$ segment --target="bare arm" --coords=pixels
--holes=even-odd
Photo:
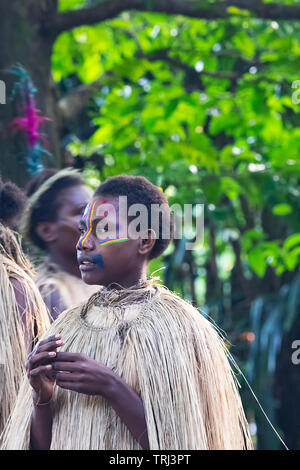
[[[115,390],[110,401],[112,406],[120,418],[128,428],[132,434],[144,449],[149,449],[150,447],[148,438],[147,427],[145,416],[143,403],[139,396],[135,393],[133,389],[126,384],[122,379],[118,378],[117,377]]]
[[[34,410],[32,416],[31,426],[30,443],[30,448],[33,450],[49,450],[51,445],[52,432],[53,410],[53,405],[51,401],[46,404],[42,404],[38,406],[34,406]],[[36,402],[36,399],[33,400]]]
[[[49,292],[45,292],[41,289],[41,294],[44,301],[50,314],[50,320],[53,321],[67,308],[64,303],[58,290],[56,289]]]

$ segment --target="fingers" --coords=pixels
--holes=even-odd
[[[40,341],[39,344],[39,345],[43,345],[50,341],[58,340],[62,338],[61,337],[60,335],[53,335],[45,339]]]
[[[34,354],[29,360],[27,364],[27,369],[31,370],[39,366],[48,362],[48,363],[52,360],[53,360],[56,355],[56,352],[52,351],[54,352],[43,352]]]
[[[39,341],[38,345],[36,346],[42,346],[48,343],[49,342],[61,340],[61,336],[59,335],[53,335],[43,340]]]
[[[72,391],[78,392],[79,393],[83,393],[83,391],[82,384],[74,382],[72,382],[68,381],[70,382],[65,382],[57,383],[57,384],[60,388],[65,389]]]
[[[80,371],[80,368],[77,363],[71,362],[64,362],[55,360],[52,365],[54,370],[57,371],[73,372]]]
[[[52,336],[46,339],[41,341],[29,355],[26,364],[26,368],[27,372],[40,365],[48,361],[48,362],[56,356],[56,349],[64,344],[61,339],[60,335],[56,336]]]
[[[52,368],[52,366],[50,365],[43,365],[34,369],[29,372],[30,377],[34,377],[44,372],[44,373],[49,372]]]
[[[77,353],[62,352],[58,352],[56,355],[56,361],[59,362],[76,362],[83,359],[82,355]]]
[[[64,344],[61,339],[56,338],[56,337],[53,336],[49,338],[40,342],[35,350],[35,352],[38,352],[51,351],[63,345]]]
[[[81,383],[82,381],[82,377],[80,374],[72,373],[68,373],[58,372],[54,375],[56,376],[56,381],[57,385],[62,385],[66,382],[75,383]]]

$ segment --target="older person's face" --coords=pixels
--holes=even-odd
[[[76,185],[62,190],[59,195],[59,209],[57,214],[57,218],[54,224],[54,229],[55,237],[52,246],[54,250],[61,252],[61,254],[68,256],[74,256],[76,261],[76,245],[79,237],[78,228],[79,220],[92,196],[92,190],[84,185]]]

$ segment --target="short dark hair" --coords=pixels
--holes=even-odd
[[[170,238],[167,239],[162,237],[162,214],[159,215],[159,234],[156,233],[157,238],[150,254],[149,259],[153,259],[159,257],[167,248],[174,235],[174,218],[170,208],[169,207],[167,198],[161,189],[150,182],[149,180],[142,176],[137,176],[122,174],[117,176],[108,178],[105,182],[101,184],[95,192],[95,196],[127,196],[127,205],[129,206],[137,203],[145,205],[148,211],[148,227],[152,227],[151,220],[151,205],[154,204],[158,205],[165,204],[169,210],[170,230]]]
[[[4,183],[0,177],[0,222],[4,225],[9,225],[10,220],[16,217],[21,217],[25,207],[26,203],[26,196],[24,192],[15,184],[11,182]]]
[[[39,236],[36,231],[37,224],[41,222],[55,222],[57,219],[57,214],[61,206],[60,199],[59,197],[62,190],[71,187],[84,184],[80,175],[74,175],[64,176],[56,180],[46,191],[42,193],[38,200],[33,207],[30,219],[28,234],[29,239],[34,245],[43,250],[46,250],[46,244]],[[32,196],[40,187],[44,183],[51,177],[57,174],[59,170],[51,168],[53,169],[47,169],[41,172],[31,179],[26,188],[28,197]]]

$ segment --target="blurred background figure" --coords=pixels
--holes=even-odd
[[[59,171],[55,169],[47,169],[35,176],[29,183],[27,187],[27,194],[29,198],[22,225],[26,238],[36,247],[47,255],[37,269],[38,274],[36,280],[38,286],[53,320],[64,310],[77,305],[94,293],[99,288],[87,285],[82,281],[77,262],[76,251],[76,244],[79,238],[78,223],[86,205],[91,198],[92,192],[84,183],[78,171],[69,169]]]
[[[4,184],[0,177],[0,223],[5,227],[11,228],[11,229],[15,228],[18,224],[26,205],[26,196],[24,192],[14,183],[10,182]]]
[[[28,353],[30,352],[35,342],[35,337],[39,338],[49,326],[49,320],[47,310],[33,279],[34,273],[32,266],[23,253],[16,233],[11,230],[16,224],[25,206],[26,200],[25,194],[13,183],[3,183],[0,178],[0,436],[16,398]]]

